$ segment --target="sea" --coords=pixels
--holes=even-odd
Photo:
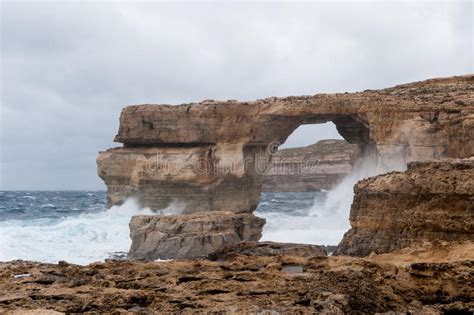
[[[122,255],[129,250],[131,243],[128,224],[133,215],[153,213],[148,209],[141,209],[135,199],[130,199],[122,205],[106,209],[106,191],[0,191],[0,261],[27,260],[55,263],[61,260],[83,265]],[[263,193],[255,214],[267,220],[263,233],[262,240],[311,244],[337,245],[345,232],[349,229],[349,210],[353,191],[341,192],[335,191],[276,193]],[[333,206],[334,198],[346,205],[337,202]],[[343,193],[347,194],[346,198],[340,198]]]

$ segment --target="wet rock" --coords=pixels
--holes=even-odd
[[[203,257],[226,246],[237,244],[243,241],[259,241],[265,220],[250,214],[236,214],[232,212],[219,211],[217,212],[202,212],[186,215],[154,216],[134,216],[130,223],[130,235],[132,239],[132,244],[129,254],[130,259],[144,259],[148,260]]]
[[[287,273],[294,274],[303,273],[304,270],[303,267],[304,266],[291,264],[285,264],[287,265],[282,265],[282,271]],[[304,306],[304,303],[303,304]]]

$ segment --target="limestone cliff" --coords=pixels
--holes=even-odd
[[[354,189],[355,195],[350,214],[351,229],[346,233],[337,250],[336,254],[363,256],[373,253],[384,253],[423,242],[452,241],[457,241],[461,240],[474,241],[474,158],[468,159],[449,159],[409,163],[407,172],[394,172],[369,178],[358,182]]]
[[[123,109],[120,119],[120,128],[115,140],[129,146],[207,146],[217,144],[233,144],[266,146],[271,143],[283,143],[296,127],[303,124],[313,124],[333,121],[343,137],[350,143],[362,143],[364,147],[374,146],[383,154],[399,151],[409,160],[416,158],[432,158],[441,156],[454,157],[468,157],[474,154],[473,142],[474,122],[474,75],[462,76],[422,81],[380,90],[370,90],[354,93],[318,94],[311,96],[303,96],[279,98],[274,97],[250,102],[224,101],[207,100],[200,103],[193,103],[176,106],[164,105],[143,105],[129,106]]]
[[[280,150],[272,156],[271,165],[263,180],[262,191],[294,192],[309,191],[318,191],[324,189],[330,189],[336,185],[346,175],[350,173],[354,164],[360,156],[360,151],[357,145],[351,144],[343,140],[323,140],[307,147],[293,148]]]
[[[241,213],[254,211],[258,204],[264,174],[270,163],[270,158],[276,146],[281,143],[300,125],[333,121],[342,136],[350,143],[360,145],[363,153],[375,153],[387,161],[394,156],[403,163],[413,160],[427,160],[440,157],[471,157],[474,153],[474,75],[463,76],[423,81],[380,90],[369,90],[362,92],[264,99],[251,102],[223,101],[206,101],[175,106],[163,105],[138,105],[124,108],[121,115],[119,131],[115,140],[124,144],[124,148],[115,148],[101,153],[97,160],[99,175],[107,184],[109,205],[120,204],[130,196],[136,196],[143,205],[155,209],[161,209],[175,201],[185,204],[185,212],[227,210]]]

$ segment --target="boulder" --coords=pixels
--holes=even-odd
[[[366,256],[373,252],[378,253],[384,253],[425,242],[452,241],[474,241],[474,158],[468,159],[448,159],[409,163],[407,172],[394,172],[369,178],[358,182],[354,187],[355,195],[350,214],[351,229],[346,233],[335,254],[358,256]]]
[[[132,241],[129,258],[133,259],[148,260],[203,257],[226,246],[237,244],[243,241],[259,241],[265,220],[250,214],[238,214],[228,211],[220,211],[218,212],[202,212],[185,215],[176,215],[164,216],[160,215],[144,216],[133,216],[130,225],[130,234]]]

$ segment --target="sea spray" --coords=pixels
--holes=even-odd
[[[321,205],[316,199],[308,215],[318,217],[324,222],[333,222],[338,228],[338,241],[328,245],[337,245],[346,231],[350,228],[349,217],[351,207],[354,195],[353,187],[359,180],[396,170],[401,171],[406,169],[406,164],[399,159],[395,158],[387,159],[383,159],[379,156],[375,155],[367,155],[359,160],[354,166],[353,171],[344,177],[342,181],[326,194],[326,198]]]
[[[349,219],[349,213],[353,198],[353,187],[358,180],[395,170],[404,170],[406,166],[400,159],[384,160],[374,155],[363,157],[356,164],[352,172],[345,177],[337,186],[327,192],[315,193],[310,203],[305,206],[295,204],[295,198],[309,198],[309,193],[288,194],[288,193],[274,194],[273,198],[280,203],[286,203],[286,208],[294,210],[290,211],[282,211],[282,209],[272,209],[264,205],[259,206],[256,214],[268,219],[263,231],[262,241],[270,241],[287,242],[309,244],[337,245],[346,231],[350,228]],[[290,196],[296,196],[291,200],[287,200]],[[277,201],[271,204],[275,207]]]
[[[78,264],[86,264],[96,261],[101,261],[109,257],[115,252],[128,252],[131,243],[128,224],[133,215],[147,215],[154,214],[148,209],[141,209],[135,199],[130,199],[120,206],[116,206],[104,211],[60,218],[44,218],[24,220],[6,220],[0,222],[1,241],[0,246],[0,261],[8,261],[18,259],[55,263],[62,260]],[[177,212],[171,207],[167,207],[166,213]]]
[[[182,202],[174,200],[174,201],[170,203],[170,205],[163,209],[157,211],[153,214],[162,215],[166,215],[164,216],[173,215],[178,215],[183,213],[185,209],[185,204]]]

